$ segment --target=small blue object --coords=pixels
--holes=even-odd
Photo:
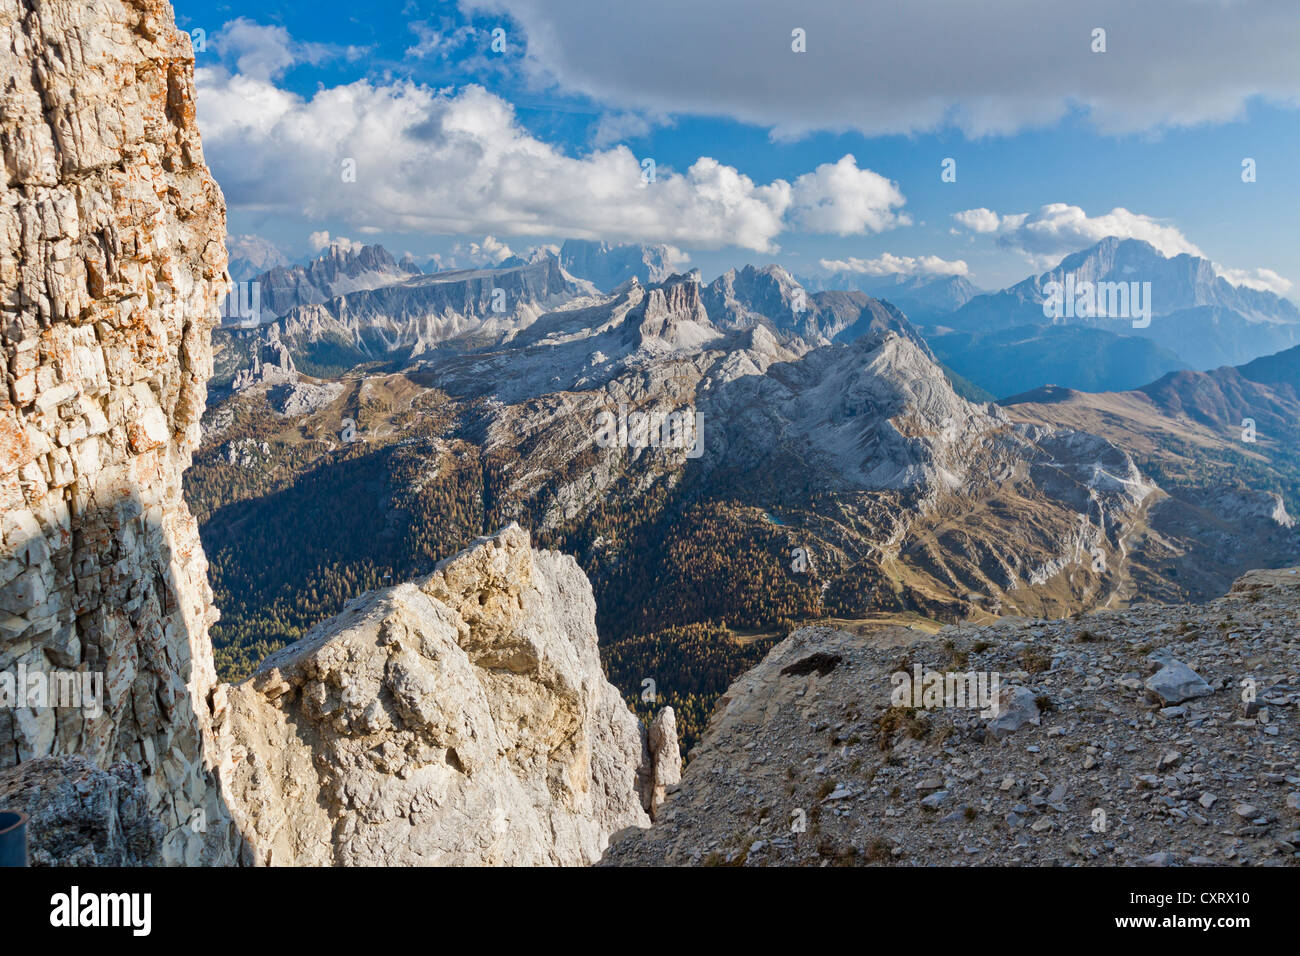
[[[0,867],[28,867],[27,838],[27,815],[19,811],[0,811]]]

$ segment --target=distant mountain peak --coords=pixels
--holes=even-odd
[[[400,264],[381,244],[361,245],[333,242],[316,257],[305,264],[278,266],[256,277],[260,290],[263,321],[283,315],[298,306],[324,303],[340,295],[361,290],[368,290],[408,279],[422,272],[408,253]]]
[[[637,331],[639,347],[654,350],[691,351],[699,349],[722,335],[711,321],[702,299],[700,277],[698,271],[682,274],[674,274],[664,281],[646,288],[641,303],[629,312],[628,321]]]
[[[1271,292],[1235,285],[1224,278],[1210,260],[1184,252],[1169,256],[1144,239],[1104,237],[1092,246],[1066,256],[1052,269],[1038,276],[1035,284],[1039,290],[1049,281],[1060,281],[1069,273],[1079,280],[1114,282],[1150,282],[1153,290],[1153,312],[1159,316],[1190,308],[1207,307],[1230,309],[1251,320],[1300,323],[1300,312],[1293,304]],[[1028,278],[1015,289],[1032,281]]]
[[[1095,346],[1109,350],[1115,370],[1130,368],[1133,374],[1153,371],[1149,345],[1133,341],[1146,338],[1163,352],[1161,372],[1175,370],[1179,363],[1198,369],[1235,365],[1300,344],[1300,308],[1275,294],[1229,283],[1208,259],[1185,253],[1167,256],[1147,241],[1111,236],[1062,258],[1056,266],[997,292],[976,297],[937,323],[968,335],[987,336],[1016,329],[1035,331],[1059,354],[1080,329],[1090,329],[1108,340]],[[1096,371],[1079,366],[1074,374],[1066,370],[1065,385],[1082,383]],[[1134,387],[1142,382],[1121,379],[1105,382],[1105,387]],[[1076,362],[1093,362],[1096,356],[1080,352]],[[1055,311],[1045,306],[1055,296],[1058,305],[1069,306]],[[974,381],[995,392],[999,390],[975,376]],[[947,351],[935,340],[936,351]]]
[[[827,292],[834,291],[859,291],[875,298],[885,300],[898,308],[914,322],[927,324],[937,317],[953,312],[981,293],[980,289],[963,276],[896,273],[881,275],[847,271],[838,271],[825,276],[799,278],[809,291]]]
[[[654,284],[669,278],[684,258],[680,251],[664,244],[615,244],[594,240],[568,239],[561,246],[558,258],[564,269],[573,276],[590,281],[602,291],[611,292],[630,278],[635,278],[643,285]]]
[[[273,268],[290,265],[290,260],[270,241],[258,235],[246,234],[227,237],[226,243],[229,257],[228,269],[233,281],[240,282],[251,280]]]

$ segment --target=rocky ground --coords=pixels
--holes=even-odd
[[[931,637],[899,626],[861,635],[819,626],[798,630],[730,688],[652,829],[616,833],[602,865],[1293,865],[1300,861],[1300,673],[1300,573],[1293,570],[1248,572],[1225,597],[1206,605],[1143,605],[1063,620],[1003,619],[989,626],[948,626]],[[1001,709],[995,718],[971,708],[891,706],[891,676],[915,667],[942,672],[998,672]]]

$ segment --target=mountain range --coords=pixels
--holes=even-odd
[[[717,327],[733,329],[763,322],[784,335],[795,334],[809,344],[835,338],[856,324],[862,309],[870,307],[881,322],[925,342],[966,396],[1010,396],[1048,383],[1085,392],[1137,388],[1170,372],[1241,364],[1300,343],[1300,310],[1278,295],[1228,283],[1207,260],[1185,254],[1169,258],[1144,241],[1108,238],[1063,259],[1058,266],[998,292],[981,293],[963,276],[873,275],[843,271],[812,278],[795,276],[778,265],[732,269],[704,286],[704,307]],[[395,367],[434,348],[472,349],[504,340],[563,303],[594,295],[614,296],[631,279],[645,287],[668,280],[681,254],[670,247],[568,240],[555,252],[542,247],[492,267],[437,272],[427,279],[409,255],[398,261],[380,246],[334,246],[307,264],[277,267],[259,275],[263,322],[282,320],[278,335],[307,370],[332,371],[371,361]],[[1100,306],[1090,315],[1073,299],[1053,316],[1049,294],[1054,285],[1101,290]],[[1107,304],[1150,314],[1113,316]],[[247,364],[252,352],[230,358]]]
[[[907,314],[914,323],[923,325],[936,318],[953,312],[981,294],[981,290],[962,275],[941,276],[896,274],[876,275],[841,270],[813,277],[800,277],[801,284],[811,291],[840,290],[858,290],[873,297],[886,300]]]
[[[1286,358],[1243,369],[1178,373],[1139,392],[1082,393],[1055,386],[997,404],[967,400],[916,327],[895,306],[856,291],[808,291],[781,266],[746,266],[706,283],[696,270],[647,284],[632,276],[608,294],[569,273],[552,253],[519,265],[417,276],[294,309],[263,330],[236,333],[222,343],[218,374],[250,340],[284,375],[254,379],[227,399],[219,392],[204,421],[204,443],[187,478],[224,614],[214,633],[223,674],[237,675],[366,588],[426,571],[434,560],[511,520],[530,530],[540,546],[575,554],[594,586],[606,668],[636,708],[635,688],[650,667],[658,676],[687,743],[698,738],[712,699],[798,620],[986,620],[1005,613],[1058,616],[1142,600],[1200,600],[1220,593],[1245,569],[1300,560],[1300,543],[1287,507],[1297,507],[1296,456],[1278,428],[1295,401]],[[1254,408],[1261,438],[1252,445],[1233,440],[1232,418]],[[698,447],[661,423],[690,420]],[[602,441],[602,415],[620,423],[613,441]],[[507,312],[493,312],[495,290],[506,290]]]
[[[1300,344],[1300,312],[1293,303],[1270,292],[1233,285],[1219,275],[1210,261],[1186,254],[1168,257],[1141,240],[1108,238],[1063,259],[1058,266],[1001,291],[977,296],[947,315],[932,318],[924,330],[935,352],[957,371],[998,396],[1010,395],[1037,385],[1052,384],[1083,390],[1106,390],[1138,387],[1168,372],[1239,364]],[[1121,308],[1074,309],[1061,302],[1060,316],[1048,316],[1051,283],[1075,289],[1107,287],[1106,305],[1120,304]],[[1135,315],[1139,302],[1146,315]]]
[[[324,303],[348,293],[371,290],[419,275],[423,272],[409,255],[399,262],[382,246],[372,245],[355,248],[333,243],[324,253],[307,263],[275,267],[255,278],[259,285],[263,320],[285,314],[297,307]]]
[[[422,275],[405,274],[381,247],[366,247],[360,255],[323,257],[308,267],[268,272],[261,296],[282,305],[298,297],[320,297],[329,277],[344,284],[384,277],[383,284],[340,294],[321,302],[301,302],[254,329],[222,329],[215,333],[219,348],[216,382],[228,383],[270,344],[284,348],[303,371],[331,375],[366,363],[395,370],[426,358],[437,350],[470,351],[514,341],[529,342],[558,324],[607,323],[627,301],[644,299],[646,289],[635,275],[628,276],[610,294],[601,294],[592,282],[573,276],[554,253],[543,251],[527,260],[508,261],[496,269],[453,270]],[[696,332],[707,337],[763,326],[798,351],[836,339],[850,338],[870,328],[891,328],[925,348],[922,338],[897,308],[858,292],[809,293],[780,265],[729,271],[704,287],[699,272],[688,273],[691,301],[697,304]],[[650,296],[672,294],[680,279],[674,276],[650,286]],[[530,327],[544,315],[549,319],[534,330]]]

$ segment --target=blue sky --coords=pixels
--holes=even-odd
[[[908,5],[813,0],[804,7],[725,0],[628,5],[590,0],[464,0],[460,3],[181,3],[175,5],[181,28],[205,31],[196,57],[200,123],[209,162],[227,195],[231,234],[263,236],[295,259],[344,236],[460,266],[576,236],[671,243],[709,278],[733,264],[776,261],[803,275],[838,268],[964,274],[985,289],[1007,285],[1110,233],[1148,239],[1168,253],[1195,251],[1214,261],[1229,279],[1295,296],[1300,277],[1300,246],[1292,238],[1300,207],[1300,66],[1300,8],[1270,0],[1152,0],[1142,6],[1099,0],[1085,14],[1030,0],[982,3],[924,0]],[[956,182],[940,181],[941,161],[956,159]],[[356,182],[341,182],[340,163],[355,159]],[[1255,160],[1256,182],[1241,181],[1245,157]],[[641,182],[645,158],[655,161],[655,182]],[[803,53],[792,50],[794,29],[805,30]],[[1096,28],[1105,29],[1105,52],[1096,50]],[[499,28],[505,52],[490,46]]]

